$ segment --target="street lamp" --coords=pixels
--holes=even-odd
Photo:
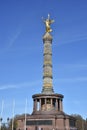
[[[4,119],[0,118],[0,130],[1,130],[2,120]]]
[[[57,116],[55,114],[55,130],[56,130],[56,124]]]
[[[7,121],[6,125],[7,123],[7,127],[9,127],[9,123],[10,119],[8,116]]]

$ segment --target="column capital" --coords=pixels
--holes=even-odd
[[[47,40],[47,41],[51,41],[52,43],[52,35],[50,33],[46,32],[43,36],[43,42]]]

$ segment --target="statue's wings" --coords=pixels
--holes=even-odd
[[[53,20],[49,20],[49,24],[53,23],[55,21]]]
[[[54,20],[51,20],[51,23],[54,23]]]

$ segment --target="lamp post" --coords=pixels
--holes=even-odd
[[[7,121],[6,125],[7,123],[7,127],[9,127],[9,123],[10,119],[8,116]]]
[[[1,130],[2,120],[4,119],[0,118],[0,130]]]
[[[55,130],[56,130],[56,124],[57,116],[55,114]]]
[[[7,122],[9,122],[10,118],[9,120],[9,116],[7,119]]]

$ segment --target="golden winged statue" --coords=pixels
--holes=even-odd
[[[47,19],[43,19],[43,21],[45,24],[46,28],[46,32],[52,32],[52,30],[50,26],[50,24],[51,24],[55,21],[50,19],[50,15],[48,13],[48,18]]]

